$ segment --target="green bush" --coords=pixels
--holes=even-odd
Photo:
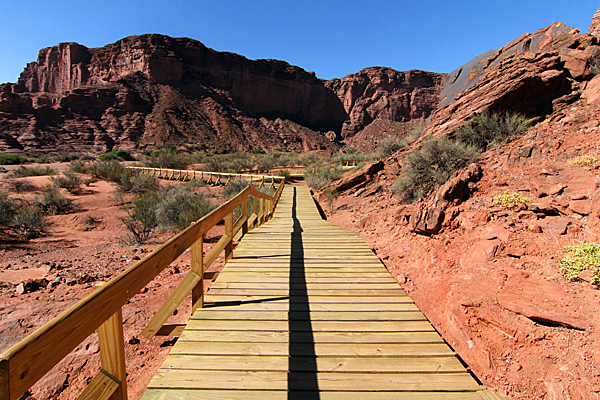
[[[481,113],[474,114],[470,121],[456,130],[453,134],[458,141],[477,148],[484,152],[490,145],[496,145],[503,142],[512,137],[517,137],[521,135],[528,129],[530,124],[526,117],[517,113],[507,112],[490,112],[486,110]]]
[[[519,193],[507,190],[493,197],[493,204],[499,206],[509,208],[515,207],[515,206],[526,203],[530,201],[530,199],[524,196]]]
[[[111,182],[117,183],[121,181],[123,174],[129,174],[128,169],[120,164],[115,160],[108,161],[99,161],[88,165],[88,171],[94,179],[102,179]]]
[[[400,196],[406,201],[413,202],[430,193],[449,179],[454,172],[466,166],[477,158],[478,152],[476,148],[461,143],[450,141],[445,136],[425,142],[420,150],[413,151],[406,156],[405,165],[399,178],[391,187],[392,192]]]
[[[14,192],[19,193],[31,192],[36,190],[39,188],[37,186],[27,180],[23,179],[12,179],[12,178],[8,180],[9,187],[14,191]]]
[[[89,163],[84,160],[74,160],[70,162],[69,166],[69,170],[76,173],[85,174],[89,172]]]
[[[284,182],[287,183],[291,180],[291,174],[289,170],[281,170],[277,171],[277,176],[280,176],[284,178]]]
[[[4,226],[8,226],[12,223],[15,212],[18,207],[14,200],[10,197],[8,191],[4,190],[0,190],[0,225]]]
[[[37,176],[56,175],[57,171],[49,167],[43,167],[45,168],[37,167],[26,167],[21,165],[10,173],[10,176],[15,178],[22,177]]]
[[[151,168],[183,169],[185,169],[193,162],[193,158],[189,155],[181,153],[177,151],[172,150],[170,151],[158,151],[149,153],[143,158],[141,162],[143,166]]]
[[[14,165],[23,164],[29,162],[29,160],[25,157],[19,155],[13,154],[0,154],[0,165]]]
[[[600,285],[600,244],[592,242],[582,243],[572,246],[565,246],[566,257],[559,258],[559,269],[568,280],[575,280],[579,279],[580,273],[585,270],[592,270],[592,276],[591,283],[595,285]]]
[[[67,171],[61,176],[59,176],[53,180],[53,185],[58,188],[65,188],[68,192],[73,194],[79,191],[81,184],[81,178],[72,171]]]
[[[378,148],[376,153],[378,157],[387,157],[393,154],[406,145],[396,138],[391,136],[387,136],[378,142]]]
[[[14,216],[13,225],[27,239],[41,236],[46,232],[47,222],[42,210],[37,204],[25,204],[18,208]]]
[[[43,187],[41,198],[39,200],[40,205],[45,214],[51,215],[60,214],[65,214],[74,211],[75,207],[72,201],[68,199],[61,195],[59,188],[53,185],[47,185]]]
[[[100,161],[120,160],[127,161],[134,161],[135,159],[130,153],[129,151],[121,149],[113,149],[108,153],[102,154],[98,157]]]
[[[170,185],[160,191],[160,201],[157,205],[156,212],[158,224],[164,228],[173,228],[182,230],[188,227],[191,223],[196,221],[203,217],[214,209],[216,205],[208,199],[207,194],[199,194],[193,191],[190,187],[181,185]]]
[[[314,189],[318,190],[322,188],[332,182],[339,179],[342,172],[342,168],[338,166],[334,165],[326,165],[324,166],[307,168],[304,174],[305,182],[306,180],[307,185]]]
[[[150,191],[140,194],[131,207],[123,207],[127,214],[125,217],[119,217],[127,229],[130,235],[129,242],[140,245],[146,243],[150,238],[158,225],[158,221],[156,208],[160,201],[157,192]]]

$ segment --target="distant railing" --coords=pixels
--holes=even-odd
[[[303,173],[308,169],[313,170],[324,166],[333,165],[339,165],[342,167],[347,167],[356,166],[362,163],[367,163],[376,161],[380,161],[383,157],[375,157],[377,158],[365,159],[355,159],[339,160],[330,162],[323,164],[311,166],[310,167],[304,166],[292,166],[286,167],[280,166],[268,168],[261,168],[257,169],[237,171],[241,174],[247,173],[254,174],[268,174],[277,171],[282,171],[286,170],[292,173],[298,174]]]
[[[261,188],[267,184],[274,188],[276,182],[281,182],[286,178],[279,176],[239,173],[226,173],[190,170],[183,170],[159,168],[155,168],[128,166],[130,170],[138,172],[145,175],[151,175],[161,179],[177,180],[181,181],[202,180],[208,184],[227,184],[233,180],[245,180],[252,184],[257,182]]]
[[[122,307],[187,249],[191,247],[191,270],[143,330],[142,334],[149,339],[157,335],[177,336],[182,327],[163,324],[188,294],[192,292],[192,313],[203,306],[203,279],[214,279],[215,274],[204,272],[224,249],[226,260],[232,257],[233,241],[237,240],[252,228],[262,224],[271,218],[284,186],[282,182],[274,196],[267,195],[250,186],[246,188],[233,198],[166,242],[141,260],[97,289],[52,320],[0,355],[0,400],[16,400],[83,341],[97,329],[100,349],[101,369],[80,395],[78,399],[103,400],[127,400],[126,374],[123,337]],[[225,223],[225,233],[205,258],[203,252],[203,239],[205,234],[222,219]],[[233,211],[241,205],[241,216],[233,223]],[[248,198],[251,194],[253,198],[252,216],[248,216]]]

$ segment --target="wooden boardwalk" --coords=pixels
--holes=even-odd
[[[322,220],[307,188],[287,186],[284,190],[273,219],[245,236],[206,296],[204,308],[196,311],[164,363],[150,383],[142,400],[205,399],[444,399],[500,399],[478,384],[361,238],[355,233]]]

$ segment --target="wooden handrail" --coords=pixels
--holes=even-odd
[[[270,181],[274,183],[276,179],[279,183],[286,178],[272,175],[241,173],[225,173],[204,171],[188,170],[182,170],[159,168],[154,168],[131,166],[126,167],[132,171],[137,171],[143,174],[154,175],[160,178],[167,178],[181,180],[203,179],[207,178],[208,183],[216,180],[216,184],[221,183],[221,179],[225,178],[227,183],[234,179],[249,179],[251,183],[255,180],[262,181]]]
[[[355,159],[339,160],[326,163],[309,167],[305,166],[294,166],[286,167],[280,166],[268,168],[259,168],[255,169],[238,171],[239,174],[250,173],[262,174],[267,173],[271,171],[290,170],[294,170],[298,171],[301,170],[305,170],[308,168],[313,169],[323,167],[329,165],[333,165],[338,164],[342,165],[347,164],[349,167],[351,163],[355,165],[362,162],[371,162],[378,161],[382,160],[382,157],[374,157],[376,158],[364,159]]]
[[[247,207],[247,199],[249,195],[270,205],[269,209],[261,209],[259,221],[266,221],[271,217],[284,186],[283,181],[273,197],[248,186],[232,199],[194,223],[159,247],[129,268],[107,282],[52,320],[0,355],[0,400],[13,400],[17,399],[98,328],[101,344],[100,348],[102,371],[92,381],[96,387],[84,391],[86,397],[99,392],[108,393],[111,399],[127,399],[123,352],[123,342],[121,309],[126,303],[187,249],[192,247],[192,271],[180,286],[194,287],[193,297],[194,307],[202,303],[203,290],[199,291],[192,283],[202,282],[205,264],[202,260],[202,243],[204,234],[221,220],[228,218],[239,205]],[[249,220],[248,216],[237,221],[235,228],[245,230],[244,226]],[[202,264],[200,272],[193,264],[198,261],[198,253]],[[232,229],[224,242],[231,243]],[[172,304],[178,300],[169,298],[168,303]],[[119,382],[119,386],[115,389],[114,382]],[[207,255],[206,262],[211,258]]]

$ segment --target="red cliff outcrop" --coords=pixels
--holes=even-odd
[[[159,147],[165,143],[200,149],[237,150],[258,148],[300,151],[330,147],[332,141],[355,133],[377,118],[398,121],[426,117],[435,109],[442,75],[415,71],[405,73],[383,68],[371,68],[343,79],[326,82],[299,68],[278,60],[249,60],[240,55],[212,50],[195,40],[154,34],[129,37],[101,48],[90,48],[74,43],[64,43],[40,51],[38,60],[27,65],[16,84],[3,85],[0,101],[0,151],[35,150],[50,151],[60,148],[65,151],[84,150],[103,151],[114,147],[129,148]]]
[[[349,75],[341,79],[335,79],[327,82],[326,86],[333,90],[341,100],[349,119],[344,122],[341,134],[344,139],[352,137],[376,119],[397,122],[406,122],[411,120],[428,118],[433,111],[437,109],[439,102],[439,95],[442,89],[444,74],[413,70],[405,72],[396,71],[390,68],[378,67],[371,67],[354,74]]]

